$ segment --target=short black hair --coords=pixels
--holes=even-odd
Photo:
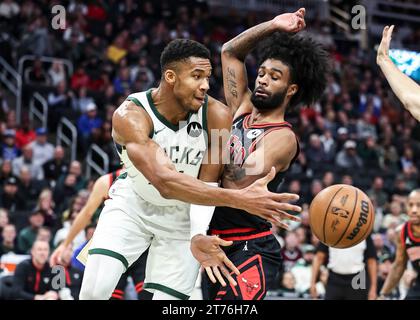
[[[302,103],[307,105],[311,105],[321,97],[326,87],[328,73],[331,72],[330,58],[328,53],[323,48],[321,44],[316,42],[308,36],[303,36],[299,34],[292,34],[276,32],[262,42],[259,48],[258,54],[259,58],[259,66],[268,59],[274,59],[279,60],[288,66],[290,71],[290,78],[289,83],[294,83],[299,86],[298,90],[293,96],[290,101],[290,107],[294,107]]]
[[[195,57],[202,58],[210,60],[210,52],[205,46],[201,44],[196,41],[187,39],[175,39],[168,44],[164,49],[162,53],[160,58],[161,70],[162,74],[168,68],[170,64],[180,61],[184,61],[191,57]]]

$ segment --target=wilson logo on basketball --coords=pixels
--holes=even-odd
[[[369,210],[369,203],[363,200],[361,202],[361,212],[356,226],[352,231],[352,232],[347,238],[347,239],[352,240],[357,236],[360,231],[360,229],[363,225],[367,224],[368,220]]]

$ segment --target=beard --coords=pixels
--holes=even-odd
[[[256,93],[258,89],[260,90],[262,89],[258,87],[257,86],[252,93],[251,97],[251,101],[255,107],[259,110],[271,110],[276,108],[282,105],[286,96],[287,90],[287,88],[283,89],[283,90],[267,96],[268,97],[257,96]]]

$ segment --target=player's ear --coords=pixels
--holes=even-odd
[[[167,83],[171,85],[173,85],[175,83],[176,79],[176,75],[175,71],[171,69],[167,69],[164,73],[164,78]]]
[[[288,87],[286,96],[290,98],[297,93],[297,92],[299,88],[297,84],[293,84],[289,86]]]

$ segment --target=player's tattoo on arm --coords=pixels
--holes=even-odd
[[[245,168],[241,168],[240,166],[232,164],[228,164],[225,166],[224,173],[224,178],[229,180],[232,181],[238,181],[242,179],[246,176],[246,170]]]
[[[225,52],[232,55],[241,60],[244,61],[247,55],[250,51],[254,49],[255,45],[259,42],[265,37],[271,34],[276,29],[273,29],[270,21],[267,21],[251,28],[243,32],[239,35],[225,44],[223,50]]]
[[[228,67],[227,70],[227,78],[226,78],[229,92],[234,98],[238,98],[237,85],[235,71],[234,69]]]

